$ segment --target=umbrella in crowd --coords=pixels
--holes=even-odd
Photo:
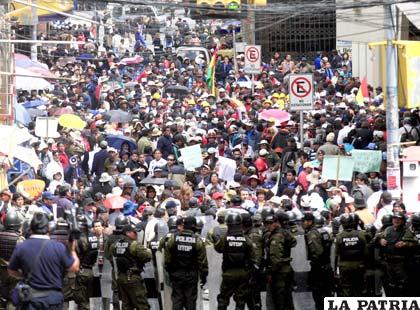
[[[31,91],[32,90],[43,90],[47,89],[51,90],[53,89],[53,85],[43,78],[41,77],[34,77],[34,75],[38,75],[26,69],[20,67],[16,67],[16,89],[21,90]]]
[[[288,112],[276,109],[268,109],[270,110],[265,110],[260,113],[259,115],[260,119],[267,120],[267,121],[272,120],[274,120],[280,123],[286,122],[290,120],[290,115]]]
[[[66,107],[62,108],[59,108],[54,110],[52,114],[54,115],[52,116],[59,116],[67,114],[69,114],[73,113],[73,111],[71,107]]]
[[[121,110],[112,110],[107,112],[106,111],[105,116],[110,119],[108,120],[112,123],[126,123],[131,121],[132,117],[133,116],[129,113]]]
[[[58,121],[60,125],[66,128],[74,129],[78,129],[80,130],[86,127],[86,122],[82,120],[79,116],[72,114],[64,114],[59,117]]]
[[[17,53],[16,54],[15,52],[14,57],[16,61],[21,60],[29,60],[31,59],[27,56],[23,54]]]
[[[110,196],[112,197],[108,197],[105,201],[104,199],[103,205],[109,209],[122,209],[125,202],[128,200],[120,196]]]
[[[107,141],[109,146],[119,150],[121,149],[123,144],[128,144],[130,149],[130,150],[134,150],[138,147],[137,146],[134,140],[123,135],[109,135],[106,137],[106,141]]]
[[[137,55],[133,57],[124,58],[119,62],[126,65],[140,64],[139,63],[143,62],[144,58],[138,55]]]
[[[17,104],[14,106],[15,112],[15,118],[16,122],[19,122],[25,125],[28,125],[31,120],[31,115],[25,107],[21,104]]]

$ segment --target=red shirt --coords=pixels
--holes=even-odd
[[[64,152],[59,152],[58,154],[61,165],[62,163],[63,169],[64,171],[69,165],[69,159],[68,155]]]

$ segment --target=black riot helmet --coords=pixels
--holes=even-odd
[[[242,218],[240,214],[239,213],[235,213],[231,212],[226,215],[226,223],[228,226],[232,226],[241,225],[242,223]]]
[[[19,218],[17,213],[13,211],[8,211],[5,218],[4,225],[5,229],[8,230],[18,231],[21,227],[22,222],[21,221]]]
[[[392,218],[397,218],[401,219],[405,222],[406,221],[406,217],[404,213],[405,212],[397,211],[393,213]]]
[[[412,213],[411,219],[411,223],[413,228],[416,229],[420,229],[420,213],[414,213],[413,215]]]
[[[360,216],[359,218],[358,214],[354,213],[350,213],[351,218],[352,216],[353,225],[354,229],[357,229],[359,224],[360,222],[361,224]],[[363,230],[363,227],[362,228]]]
[[[249,213],[245,213],[241,215],[242,219],[242,225],[246,228],[252,227],[253,222],[252,219],[251,215]]]
[[[262,224],[262,218],[261,213],[257,213],[252,216],[252,223],[254,227],[260,227]]]
[[[284,225],[288,223],[289,221],[289,217],[287,213],[283,211],[280,210],[280,211],[275,212],[275,216],[277,219],[278,223],[281,223],[279,224]]]
[[[354,227],[353,217],[349,214],[342,214],[340,217],[340,222],[344,229],[350,229]]]
[[[201,234],[201,232],[204,226],[204,224],[203,220],[199,218],[199,219],[196,220],[197,224],[196,222],[195,232],[198,234]]]
[[[169,229],[170,230],[176,230],[177,228],[177,226],[179,222],[178,219],[181,217],[176,216],[173,216],[169,217],[167,224]]]
[[[390,226],[392,226],[392,215],[390,214],[386,214],[388,215],[384,215],[381,220],[382,225],[382,229],[384,229]]]
[[[264,207],[261,211],[261,217],[263,222],[265,221],[268,216],[273,216],[275,212],[274,211],[272,208],[268,207]]]
[[[183,218],[183,225],[185,229],[194,230],[195,230],[197,225],[197,221],[195,217],[191,216],[186,216],[188,217]]]
[[[320,228],[324,226],[325,224],[325,218],[322,216],[318,214],[316,214],[314,219],[314,223],[317,228]]]
[[[340,217],[335,217],[332,221],[332,232],[334,236],[338,234],[340,228],[341,222]]]
[[[88,225],[86,217],[83,215],[77,215],[76,218],[77,223],[80,230],[86,232],[88,229]]]
[[[123,215],[119,215],[115,220],[115,224],[116,230],[122,230],[125,225],[129,224],[129,222],[127,218]]]

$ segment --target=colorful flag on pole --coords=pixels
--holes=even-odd
[[[368,86],[366,76],[361,82],[358,92],[356,96],[356,103],[359,105],[364,105],[364,100],[365,98],[369,98]]]
[[[211,60],[207,69],[206,80],[207,85],[209,90],[213,96],[216,96],[215,74],[216,68],[216,63],[218,48],[216,47],[212,55],[212,56]]]

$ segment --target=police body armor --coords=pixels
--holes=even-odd
[[[420,231],[416,230],[414,230],[413,233],[414,236],[417,241],[417,245],[415,249],[414,256],[415,259],[417,263],[420,263]]]
[[[216,242],[222,238],[222,237],[226,235],[227,231],[227,226],[222,226],[218,225],[213,228],[213,233],[214,242]]]
[[[291,252],[292,248],[296,245],[292,244],[293,236],[291,232],[287,229],[281,228],[280,227],[278,231],[275,231],[270,235],[269,242],[265,244],[268,246],[271,244],[271,240],[274,235],[278,233],[282,234],[284,235],[285,243],[283,254],[283,258],[285,262],[287,258],[288,259],[291,261]],[[267,253],[269,253],[269,249],[267,249]]]
[[[322,257],[322,263],[329,264],[331,261],[331,254],[332,240],[330,235],[327,230],[322,227],[321,228],[317,228],[317,230],[319,233],[321,237],[321,240],[324,251]]]
[[[223,256],[222,270],[225,271],[231,269],[247,269],[247,262],[246,251],[247,249],[246,238],[242,231],[243,230],[236,230],[232,231],[229,231],[225,238],[225,243],[224,247]]]
[[[197,270],[197,260],[194,258],[197,256],[196,245],[198,236],[194,234],[182,232],[175,234],[174,258],[176,258],[174,262],[175,266],[175,269],[184,269]]]
[[[386,228],[384,234],[384,238],[387,242],[387,244],[384,249],[384,251],[385,257],[396,256],[404,256],[405,254],[405,250],[396,248],[395,245],[397,242],[401,241],[403,237],[406,232],[406,228],[404,227],[400,227],[400,228],[396,230],[391,226],[391,227]]]
[[[18,232],[12,231],[2,231],[4,232],[0,232],[0,258],[7,262],[9,261],[16,246],[18,240],[20,236]]]
[[[113,255],[115,257],[116,265],[117,263],[118,272],[122,273],[126,273],[129,271],[138,267],[137,264],[136,259],[130,254],[129,249],[133,241],[127,238],[120,238],[115,244],[114,246]]]
[[[93,234],[89,234],[87,237],[87,243],[88,247],[87,248],[87,252],[86,252],[81,260],[81,265],[86,268],[92,268],[92,266],[96,263],[98,255],[99,243],[97,236]]]
[[[342,238],[343,248],[341,254],[340,252],[340,257],[341,261],[360,261],[364,259],[363,254],[362,244],[360,238],[361,231],[353,230],[349,231],[347,231],[343,232]]]

